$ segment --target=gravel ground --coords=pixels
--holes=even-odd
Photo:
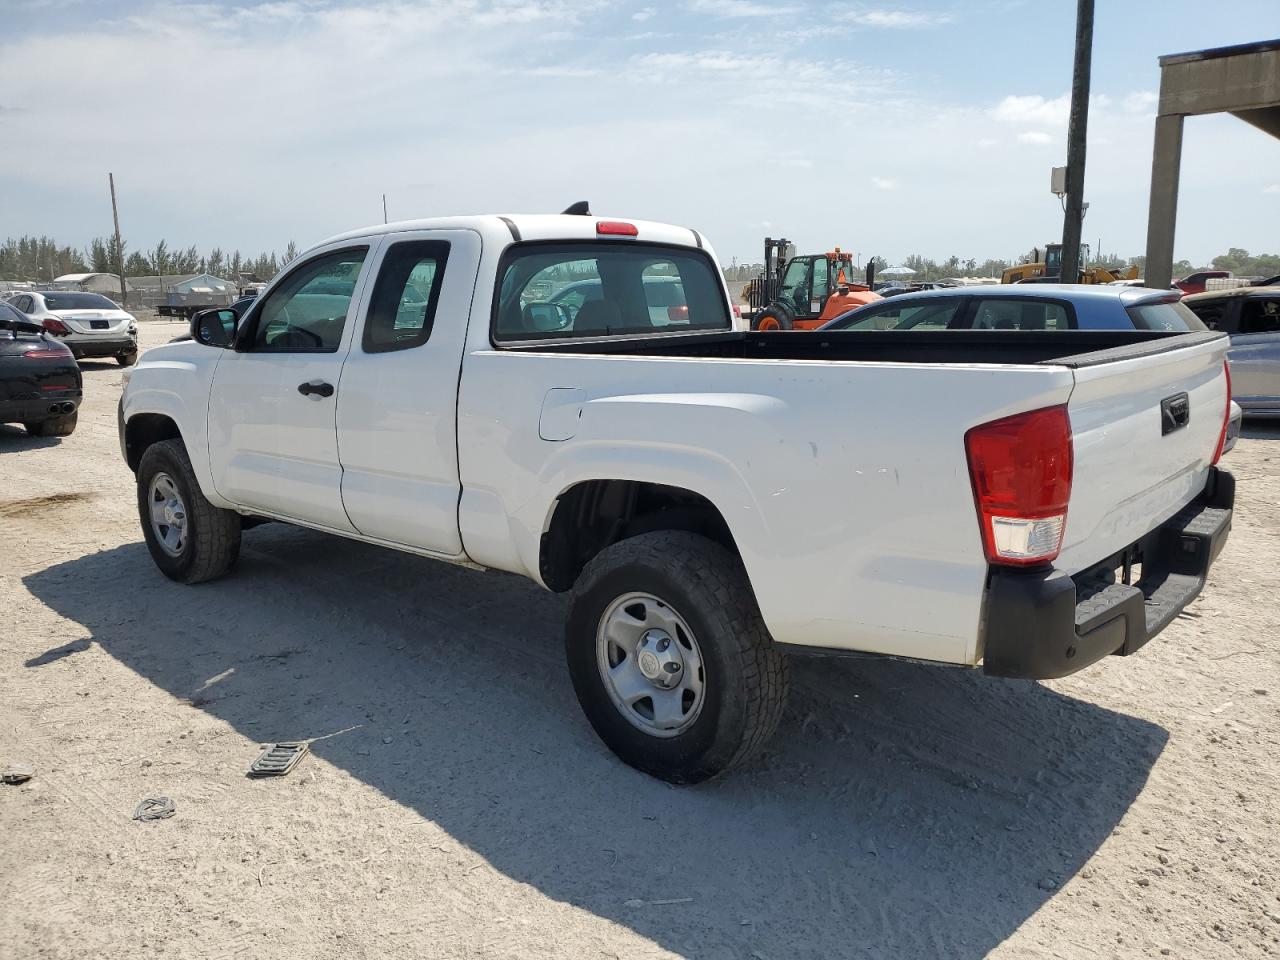
[[[671,788],[625,768],[600,745],[578,711],[561,658],[562,600],[510,576],[471,572],[275,524],[249,531],[236,573],[216,583],[185,589],[160,577],[140,541],[131,475],[120,460],[114,423],[121,371],[112,364],[85,363],[87,400],[75,435],[57,442],[0,426],[0,762],[31,761],[37,773],[26,785],[0,787],[0,958],[591,958],[1253,957],[1280,951],[1280,837],[1277,794],[1280,686],[1280,428],[1253,425],[1227,460],[1240,480],[1236,527],[1203,598],[1136,657],[1112,659],[1063,682],[989,680],[978,673],[885,662],[799,662],[791,708],[764,758],[729,779],[692,789]],[[244,773],[265,742],[309,739],[312,752],[283,780],[249,780]],[[139,800],[161,794],[176,801],[176,816],[148,823],[130,820]],[[157,322],[142,326],[143,346],[163,342],[183,327]]]

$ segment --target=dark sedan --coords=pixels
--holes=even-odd
[[[67,346],[48,335],[40,325],[28,320],[7,304],[0,302],[0,423],[22,423],[27,432],[35,436],[54,437],[70,435],[75,429],[78,409],[82,396],[82,378],[74,356]]]

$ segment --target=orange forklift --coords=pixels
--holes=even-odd
[[[859,306],[882,299],[872,288],[874,277],[874,258],[868,264],[865,284],[852,282],[852,255],[837,248],[824,254],[788,256],[793,247],[787,239],[765,238],[764,274],[749,283],[745,292],[751,309],[749,314],[751,329],[760,331],[811,330]]]

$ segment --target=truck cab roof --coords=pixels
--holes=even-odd
[[[403,232],[446,229],[471,229],[485,236],[512,241],[575,240],[617,239],[621,242],[634,241],[704,248],[706,244],[700,234],[691,228],[638,219],[590,214],[487,214],[478,215],[417,219],[370,226],[337,235],[326,240],[320,245]],[[599,232],[600,223],[621,223],[636,227],[635,236],[622,236]]]

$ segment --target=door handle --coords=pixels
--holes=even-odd
[[[319,381],[302,383],[298,387],[298,392],[305,396],[316,396],[325,398],[330,397],[334,394],[334,388],[330,383]]]

